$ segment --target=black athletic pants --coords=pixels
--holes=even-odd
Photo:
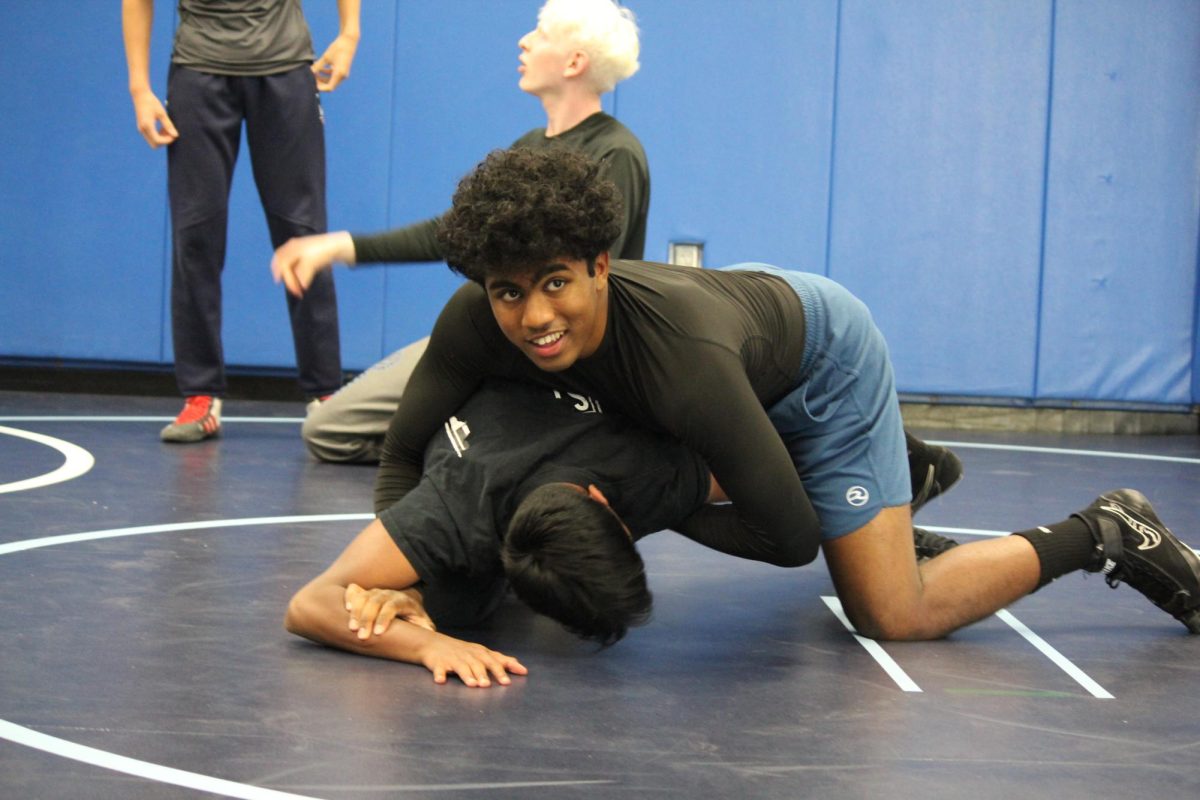
[[[221,334],[221,275],[225,258],[229,192],[244,120],[253,171],[274,248],[292,237],[326,231],[324,129],[314,77],[307,66],[274,75],[257,77],[214,75],[173,65],[168,82],[168,113],[180,136],[168,149],[168,182],[173,238],[171,306],[176,378],[183,395],[224,395],[226,384]],[[301,300],[287,295],[300,387],[306,396],[320,396],[334,392],[342,385],[336,297],[331,271],[324,271]],[[261,269],[266,270],[270,254],[263,254]]]

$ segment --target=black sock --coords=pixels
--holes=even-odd
[[[1091,566],[1095,559],[1096,542],[1089,528],[1083,520],[1076,516],[1055,524],[1017,532],[1013,534],[1027,539],[1033,547],[1039,559],[1041,572],[1038,589],[1064,574]]]

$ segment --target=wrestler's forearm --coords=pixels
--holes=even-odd
[[[314,583],[303,588],[289,603],[285,619],[285,628],[291,633],[321,644],[358,654],[417,664],[421,664],[421,648],[428,645],[432,632],[400,619],[393,620],[384,633],[363,639],[349,627],[350,615],[345,608],[345,587],[330,583]]]

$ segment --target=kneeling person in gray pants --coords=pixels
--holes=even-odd
[[[302,426],[302,437],[310,452],[319,459],[332,462],[361,463],[378,463],[384,436],[414,368],[428,344],[428,336],[398,350],[366,371],[322,404],[313,404]]]

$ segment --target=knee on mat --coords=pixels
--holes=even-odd
[[[893,608],[885,609],[859,609],[852,611],[847,608],[847,616],[859,634],[870,639],[889,641],[919,640],[929,638],[924,632],[920,620],[916,614],[906,613],[902,610]]]
[[[374,464],[379,462],[384,437],[358,432],[348,432],[344,420],[339,419],[337,408],[326,402],[308,414],[301,427],[301,436],[309,452],[320,461],[341,463]]]
[[[301,429],[301,437],[310,453],[318,459],[326,461],[338,461],[345,459],[340,453],[340,449],[335,447],[330,434],[325,425],[325,417],[322,413],[323,406],[312,409],[303,421]]]

